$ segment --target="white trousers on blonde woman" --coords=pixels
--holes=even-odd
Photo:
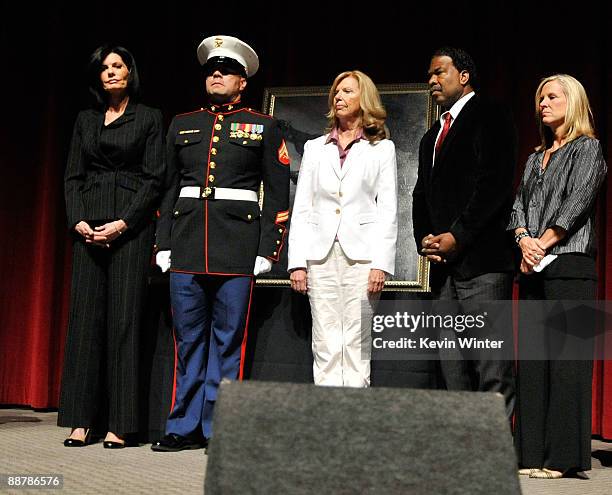
[[[312,332],[313,370],[315,385],[362,387],[368,387],[370,383],[371,326],[374,308],[381,294],[369,295],[367,289],[371,262],[349,260],[345,255],[338,241],[335,241],[327,256],[322,261],[308,261],[308,289],[313,325]]]

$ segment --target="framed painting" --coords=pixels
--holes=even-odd
[[[432,102],[427,84],[377,85],[387,112],[386,124],[389,130],[390,138],[395,143],[397,158],[399,230],[398,234],[395,276],[386,282],[384,290],[417,292],[429,290],[428,278],[429,266],[427,261],[416,252],[413,236],[412,219],[412,191],[416,182],[418,167],[418,151],[420,139],[433,123],[439,111]],[[299,171],[305,142],[323,134],[327,123],[325,116],[328,110],[327,102],[329,87],[318,86],[314,87],[274,87],[265,89],[263,111],[277,119],[283,134],[291,160],[290,185],[290,203],[293,204]],[[287,249],[283,249],[280,262],[274,265],[272,271],[257,278],[257,286],[289,286],[287,267]]]

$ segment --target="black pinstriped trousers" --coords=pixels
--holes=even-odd
[[[143,311],[146,298],[147,276],[152,253],[154,225],[150,223],[137,231],[128,231],[112,243],[110,249],[89,246],[79,240],[73,244],[73,260],[70,314],[66,344],[58,420],[58,426],[75,427],[90,427],[99,426],[115,433],[122,434],[138,431],[138,414],[139,337]],[[100,413],[106,416],[107,411],[107,424],[99,424]]]

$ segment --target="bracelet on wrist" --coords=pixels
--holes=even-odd
[[[520,233],[515,235],[515,240],[516,244],[519,244],[521,239],[525,238],[526,237],[531,237],[530,232],[526,230],[521,232]]]

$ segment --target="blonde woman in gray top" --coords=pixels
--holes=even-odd
[[[596,271],[595,200],[607,170],[600,143],[595,139],[589,102],[582,84],[570,75],[558,74],[543,79],[537,89],[535,99],[536,115],[542,143],[528,159],[521,184],[517,194],[508,228],[513,230],[521,253],[520,272],[520,298],[528,300],[593,300],[596,292]],[[538,345],[548,348],[554,342],[548,337],[537,343],[533,339],[547,333],[523,329],[519,330],[519,358],[517,378],[517,394],[515,443],[522,474],[535,478],[559,478],[568,472],[590,470],[591,400],[592,360],[521,360],[521,348]],[[585,355],[592,356],[592,341],[585,338]]]

